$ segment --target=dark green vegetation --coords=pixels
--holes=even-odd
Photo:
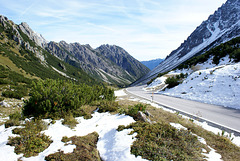
[[[177,67],[179,69],[188,68],[199,63],[203,63],[209,59],[211,57],[213,57],[213,62],[214,64],[218,64],[221,58],[225,57],[225,56],[229,55],[229,58],[235,61],[235,62],[239,62],[240,60],[240,37],[238,37],[231,40],[216,47],[211,49],[205,53],[201,55],[194,57],[186,61]]]
[[[131,148],[131,153],[137,156],[141,156],[145,159],[152,160],[202,160],[203,157],[201,153],[204,146],[199,142],[197,137],[191,134],[191,132],[184,130],[178,130],[170,125],[162,122],[151,124],[144,122],[138,122],[133,123],[125,128],[133,128],[134,131],[131,133],[137,132],[136,140],[133,144]]]
[[[8,119],[5,123],[5,128],[7,128],[13,126],[19,126],[20,125],[20,121],[24,119],[23,118],[20,112],[18,111],[15,112],[9,115],[9,121]]]
[[[4,87],[1,89],[3,98],[4,97],[21,99],[23,97],[28,95],[28,90],[30,83],[31,85],[31,80],[27,78],[26,78],[22,75],[10,70],[10,69],[3,67],[5,66],[0,65],[0,86]]]
[[[42,131],[46,129],[48,127],[47,126],[43,121],[35,120],[30,120],[32,121],[27,121],[25,125],[24,123],[24,128],[15,128],[13,131],[14,134],[17,134],[21,136],[13,137],[9,137],[9,140],[7,144],[15,147],[14,151],[18,154],[23,153],[25,157],[28,157],[37,155],[48,147],[51,143],[52,142],[49,137],[44,134],[40,133]]]
[[[74,114],[74,117],[81,116],[82,113],[81,106],[89,104],[95,101],[99,101],[103,100],[108,101],[112,101],[115,99],[113,90],[98,85],[90,86],[83,84],[78,85],[70,81],[45,79],[45,81],[39,80],[37,83],[33,82],[33,84],[30,95],[31,95],[30,99],[26,103],[23,110],[24,115],[29,116],[42,117],[46,118],[50,117],[54,118],[58,117],[62,117],[66,114],[70,112]]]
[[[98,134],[95,132],[92,133],[85,136],[81,137],[74,136],[70,138],[64,137],[63,137],[62,141],[66,143],[70,141],[72,141],[72,145],[76,145],[76,147],[73,152],[74,153],[70,153],[64,154],[64,152],[62,151],[58,152],[45,157],[45,160],[48,161],[71,161],[94,161],[101,161],[101,159],[96,145],[98,140]]]
[[[69,112],[69,113],[64,116],[64,122],[63,120],[62,124],[66,125],[72,129],[78,124],[77,120],[73,117],[73,114]]]
[[[137,119],[137,115],[139,111],[145,112],[146,108],[146,105],[144,105],[140,103],[141,104],[137,104],[133,106],[129,106],[127,111],[125,113],[130,116],[134,118],[136,120]]]
[[[165,81],[166,84],[168,84],[167,88],[172,88],[180,84],[180,82],[181,84],[183,80],[186,76],[187,78],[187,73],[186,75],[182,73],[180,75],[172,76],[173,77],[168,77]]]

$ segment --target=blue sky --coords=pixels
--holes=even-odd
[[[33,30],[43,35],[43,37],[49,41],[54,41],[58,42],[64,40],[69,43],[78,42],[81,44],[90,44],[94,49],[102,44],[118,45],[128,51],[131,55],[139,60],[149,60],[157,58],[165,58],[170,52],[178,47],[193,31],[203,21],[207,19],[209,15],[214,13],[226,0],[100,0],[14,0],[0,0],[0,14],[4,15],[18,24],[26,21]]]

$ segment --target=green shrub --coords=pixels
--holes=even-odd
[[[5,123],[5,128],[7,128],[13,126],[19,126],[20,124],[20,120],[23,120],[22,114],[21,113],[17,111],[17,112],[14,113],[9,115],[9,121],[8,119]]]
[[[104,100],[97,102],[97,106],[99,110],[97,111],[100,112],[114,112],[118,110],[118,102],[105,100]]]
[[[167,88],[172,88],[178,85],[179,85],[179,79],[175,77],[168,77],[165,81],[166,84],[168,84]]]
[[[24,115],[30,116],[31,115],[35,116],[52,117],[58,117],[56,116],[62,117],[69,111],[73,113],[77,110],[83,105],[89,104],[95,101],[100,100],[114,100],[114,92],[113,90],[96,85],[91,87],[85,84],[78,85],[74,83],[69,81],[59,80],[54,80],[49,79],[45,80],[40,80],[35,83],[34,81],[31,91],[31,96],[24,107],[23,110]]]
[[[159,123],[151,124],[143,122],[137,122],[133,123],[125,128],[133,128],[134,130],[132,133],[136,132],[137,134],[136,139],[131,147],[131,153],[137,156],[141,156],[145,159],[150,160],[203,160],[202,151],[203,146],[198,140],[197,136],[192,135],[191,132],[184,130],[178,130],[168,124],[164,123]]]
[[[71,113],[67,113],[69,114],[65,115],[64,120],[62,123],[62,124],[67,125],[69,125],[67,126],[71,128],[71,129],[75,127],[78,123],[76,119],[75,119]]]
[[[27,86],[19,85],[17,86],[11,86],[10,89],[7,90],[2,92],[2,96],[10,98],[22,99],[21,98],[28,95],[28,90]]]
[[[10,81],[5,79],[0,79],[0,84],[10,84]]]
[[[147,106],[140,103],[141,104],[137,104],[133,106],[129,106],[128,108],[127,115],[132,116],[135,120],[137,117],[138,111],[146,112],[145,111]]]
[[[40,133],[41,131],[46,129],[46,125],[43,121],[37,120],[33,120],[31,121],[27,121],[24,128],[17,128],[13,130],[13,133],[20,135],[21,136],[13,137],[9,137],[7,145],[15,146],[14,150],[16,154],[24,153],[24,157],[29,157],[39,155],[37,154],[45,150],[51,143],[52,142],[49,137],[44,134]]]

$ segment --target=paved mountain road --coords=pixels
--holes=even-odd
[[[187,115],[191,117],[196,117],[201,120],[203,121],[207,121],[209,124],[229,132],[233,132],[236,135],[240,136],[240,110],[232,109],[214,105],[207,104],[199,102],[172,97],[158,94],[154,94],[153,97],[153,102],[159,104],[168,108],[173,109],[185,115]],[[150,100],[152,100],[152,92],[149,92],[142,90],[143,86],[136,86],[138,87],[133,87],[127,88],[127,92],[135,96],[136,96]]]

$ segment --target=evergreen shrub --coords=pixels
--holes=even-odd
[[[129,106],[128,108],[127,115],[132,116],[135,120],[137,117],[138,111],[146,112],[145,111],[147,106],[140,103],[141,104],[137,104],[133,106]]]
[[[33,82],[32,88],[30,94],[31,96],[24,107],[23,110],[24,115],[38,116],[49,117],[54,117],[58,116],[60,117],[64,116],[68,111],[72,112],[79,109],[83,105],[89,104],[95,101],[102,100],[106,100],[111,101],[115,99],[114,94],[114,90],[106,88],[102,86],[94,85],[96,86],[90,86],[83,84],[78,85],[70,81],[58,80],[47,79],[45,80],[40,80],[36,82]]]

